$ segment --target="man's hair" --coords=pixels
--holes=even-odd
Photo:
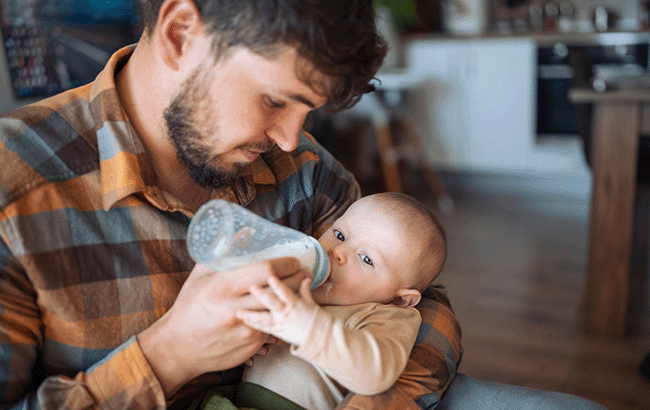
[[[416,282],[411,286],[421,292],[436,279],[442,270],[447,257],[446,235],[443,227],[432,211],[419,201],[406,194],[394,192],[384,192],[370,196],[374,200],[378,200],[383,207],[393,213],[402,228],[422,245],[418,253],[416,249]]]
[[[328,100],[328,110],[336,111],[353,106],[363,94],[375,90],[371,83],[386,53],[387,45],[377,31],[372,0],[193,0],[200,11],[208,34],[213,36],[212,43],[215,59],[219,59],[232,47],[241,46],[266,57],[272,57],[283,44],[296,47],[299,56],[311,63],[315,71],[324,74],[330,84],[313,84],[311,71],[299,73],[304,81],[314,89],[322,89]],[[151,34],[156,24],[160,7],[164,0],[148,0],[143,3],[144,34]]]

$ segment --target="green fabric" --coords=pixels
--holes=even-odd
[[[237,390],[235,403],[242,408],[252,408],[258,410],[305,410],[304,408],[289,400],[259,385],[242,381],[239,385]]]
[[[213,388],[195,398],[190,402],[183,403],[183,400],[179,400],[171,405],[168,409],[181,410],[307,410],[302,407],[270,390],[256,384],[246,382],[242,382],[237,386],[221,386]]]
[[[213,394],[211,395],[207,395],[201,404],[199,408],[201,410],[239,410],[231,401],[224,397],[218,394]]]
[[[230,389],[231,386],[223,386],[211,389],[197,398],[187,407],[182,407],[186,410],[255,410],[257,409],[239,408],[227,397],[234,397],[234,388]]]

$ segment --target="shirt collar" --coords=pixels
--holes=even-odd
[[[115,75],[124,65],[135,48],[135,44],[122,48],[113,54],[93,84],[90,93],[91,109],[96,125],[100,160],[100,173],[103,207],[107,211],[118,202],[131,195],[139,193],[154,205],[163,210],[191,213],[186,207],[167,192],[161,190],[157,182],[155,171],[138,136],[130,125],[119,101],[115,83]],[[252,201],[256,192],[255,185],[276,185],[277,180],[264,160],[261,156],[244,168],[241,176],[231,186],[213,192],[212,198],[226,198],[245,205]]]

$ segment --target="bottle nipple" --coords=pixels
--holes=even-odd
[[[316,254],[315,259],[311,268],[314,275],[311,282],[310,288],[312,290],[321,285],[327,280],[331,272],[331,269],[329,261],[329,257],[324,249],[316,239],[310,236],[309,238],[311,241]]]

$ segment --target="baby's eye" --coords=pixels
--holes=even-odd
[[[335,238],[336,238],[341,241],[345,241],[345,237],[344,236],[340,231],[336,230],[333,231]]]
[[[364,254],[361,254],[359,255],[362,261],[368,265],[373,266],[374,266],[373,262],[372,262],[371,258]]]

